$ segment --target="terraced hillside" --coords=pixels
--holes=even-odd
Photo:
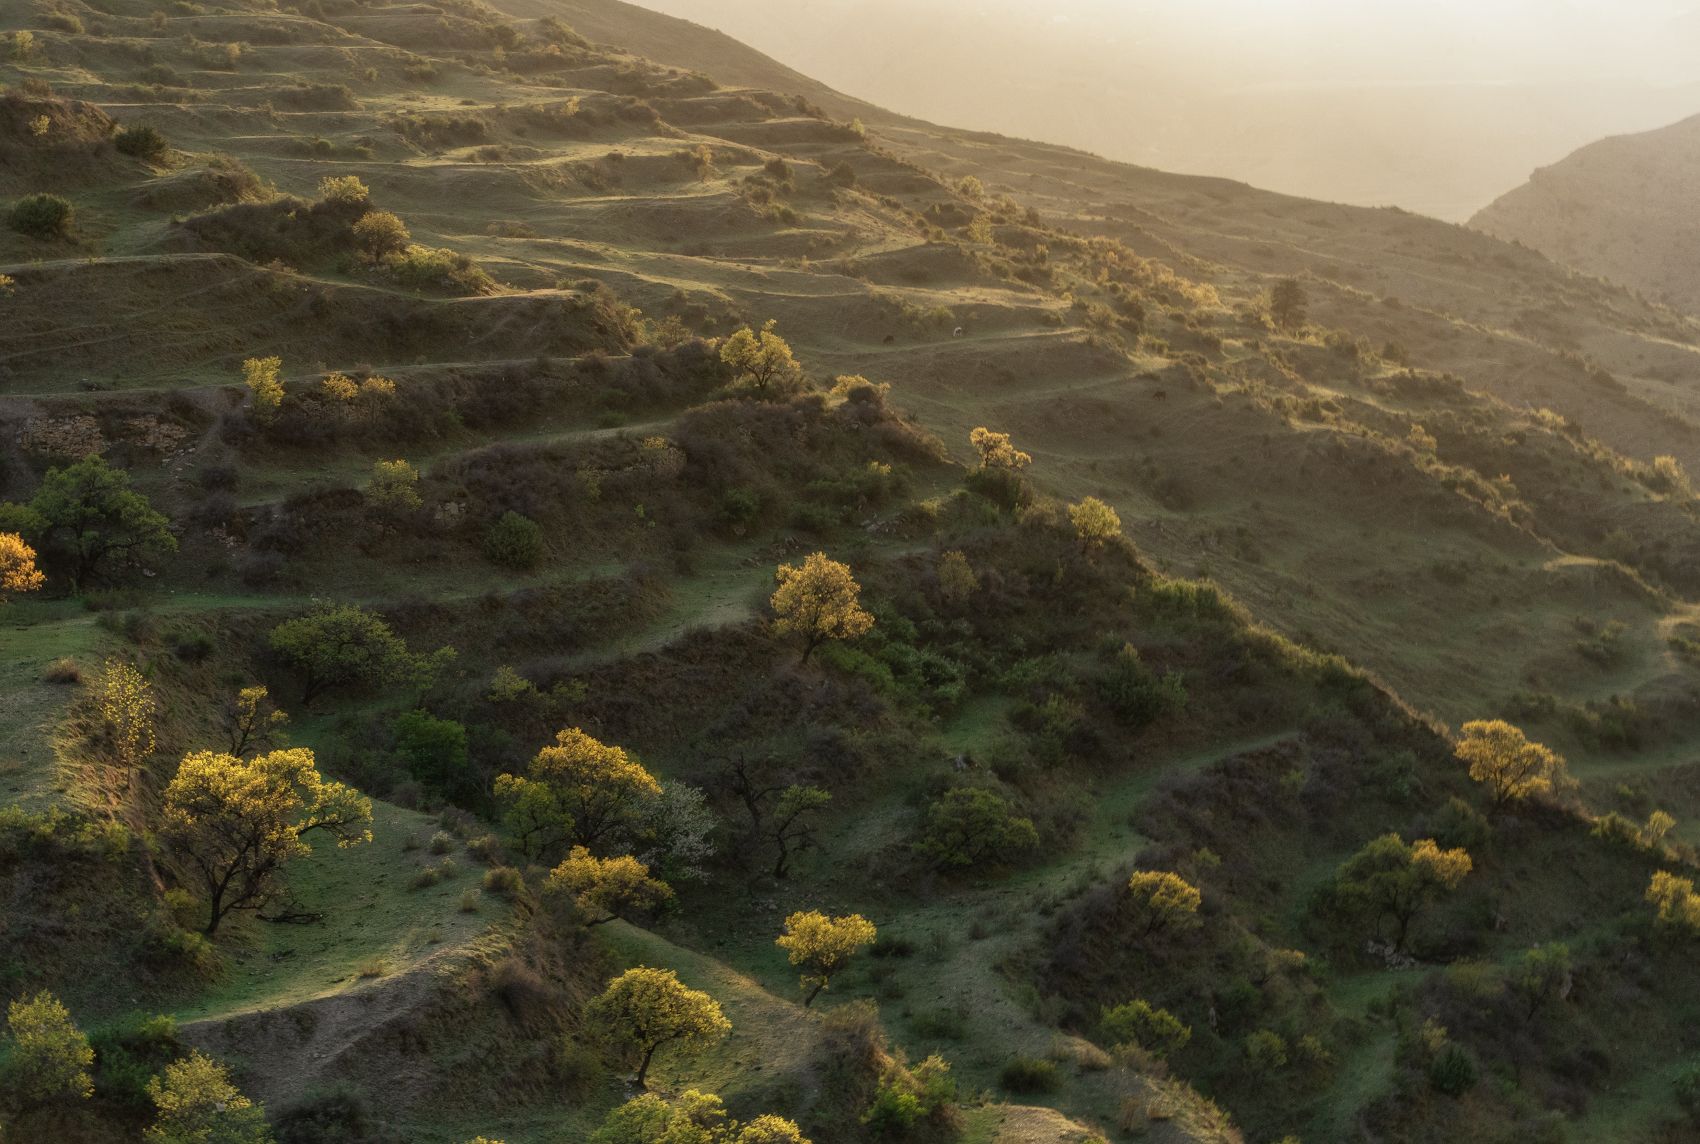
[[[615,4],[165,3],[66,0],[3,13],[0,205],[58,195],[74,216],[0,231],[0,500],[0,529],[39,537],[48,589],[5,605],[0,755],[8,992],[52,988],[99,1037],[94,1101],[2,1112],[61,1139],[131,1139],[147,1121],[133,1013],[176,1015],[150,1052],[212,1051],[291,1140],[584,1140],[631,1093],[586,1004],[625,966],[666,966],[722,1003],[733,1033],[704,1055],[662,1054],[652,1085],[718,1091],[741,1120],[776,1111],[816,1140],[1347,1139],[1681,1139],[1687,951],[1642,899],[1653,871],[1692,864],[1696,669],[1695,321],[1461,228],[1122,167],[1046,145],[964,134],[857,107],[683,25]],[[323,771],[375,798],[371,843],[293,863],[287,897],[202,939],[205,898],[165,841],[164,793],[184,754],[221,743],[227,701],[263,682]],[[626,842],[673,886],[675,908],[609,921],[545,888],[565,846],[532,848],[500,782],[568,727],[631,750],[662,784]],[[1392,939],[1355,907],[1341,865],[1388,831],[1471,853],[1471,873]],[[170,521],[139,561],[96,561],[46,524],[41,489],[112,465]],[[1579,784],[1507,810],[1472,785],[1444,725],[1499,715],[1565,752]],[[821,551],[851,566],[874,626],[802,657],[771,610],[776,568]],[[336,602],[380,618],[407,656],[324,686],[273,633]],[[808,1009],[775,937],[794,910],[865,914],[882,936]],[[100,705],[130,662],[159,701],[157,743],[139,759]],[[1128,896],[1134,868],[1169,872],[1202,892],[1197,916],[1165,933]],[[1144,998],[1186,1023],[1184,1045],[1130,1043],[1103,1012]],[[726,352],[771,322],[801,364],[766,375]],[[775,829],[785,789],[830,801]],[[969,446],[977,427],[1013,434],[1007,451]]]

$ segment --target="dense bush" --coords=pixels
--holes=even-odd
[[[1006,1063],[999,1073],[999,1084],[1009,1092],[1026,1095],[1054,1092],[1061,1084],[1060,1072],[1055,1062],[1046,1059],[1019,1056]]]
[[[165,154],[169,149],[169,144],[163,134],[150,125],[143,125],[122,128],[115,137],[114,146],[122,153],[140,158],[153,159]]]
[[[488,559],[499,566],[523,571],[535,568],[542,558],[544,547],[544,535],[542,527],[535,521],[521,514],[510,511],[503,514],[485,533],[484,550]]]
[[[8,224],[13,230],[35,238],[50,239],[64,237],[70,233],[75,214],[72,204],[62,197],[49,194],[35,194],[24,197],[14,204],[8,216]]]

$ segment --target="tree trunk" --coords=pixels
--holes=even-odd
[[[817,981],[814,987],[805,998],[804,1006],[806,1008],[810,1007],[815,999],[827,987],[827,979],[823,977]]]
[[[654,1054],[660,1046],[656,1044],[649,1047],[645,1052],[635,1079],[637,1086],[641,1089],[645,1089],[647,1072]]]

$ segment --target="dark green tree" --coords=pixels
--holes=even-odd
[[[93,578],[111,575],[151,557],[173,552],[178,547],[166,517],[154,510],[146,498],[131,489],[128,473],[111,467],[99,455],[90,455],[68,466],[50,468],[28,505],[6,505],[0,513],[0,519],[38,544],[45,560],[77,591]]]

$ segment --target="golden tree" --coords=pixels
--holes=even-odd
[[[404,459],[374,462],[366,495],[369,503],[384,510],[399,512],[413,511],[421,507],[422,500],[417,488],[420,477],[418,470]]]
[[[148,1144],[268,1144],[273,1140],[261,1105],[256,1105],[232,1084],[223,1065],[194,1049],[188,1056],[168,1064],[161,1074],[150,1079],[145,1089],[156,1110],[156,1120],[144,1136]]]
[[[372,803],[353,788],[325,780],[317,770],[312,751],[302,748],[275,751],[246,760],[227,754],[203,750],[186,756],[165,791],[160,832],[167,845],[200,876],[210,915],[204,932],[213,934],[230,911],[260,909],[276,895],[281,871],[292,861],[312,852],[306,837],[318,831],[335,839],[340,849],[371,841]]]
[[[1644,898],[1655,906],[1657,919],[1661,924],[1693,933],[1700,932],[1700,895],[1696,895],[1693,879],[1677,876],[1665,871],[1657,871],[1652,876]]]
[[[817,552],[808,556],[802,566],[782,565],[775,571],[779,585],[770,602],[776,616],[775,629],[782,634],[801,636],[804,644],[802,662],[806,663],[816,648],[827,639],[852,639],[867,633],[874,626],[874,618],[859,605],[860,587],[846,565]]]
[[[829,985],[831,978],[844,969],[854,954],[874,941],[877,936],[876,926],[861,915],[831,917],[817,911],[795,912],[786,919],[784,932],[774,943],[786,951],[791,965],[802,967],[802,986],[808,990],[804,1002],[805,1009]]]
[[[227,706],[225,713],[225,725],[230,743],[230,754],[239,758],[251,752],[279,745],[290,717],[273,703],[265,686],[255,685],[240,690],[236,696]]]
[[[366,203],[369,197],[369,189],[357,176],[351,175],[322,177],[318,185],[318,192],[321,201],[346,206],[354,206]]]
[[[36,567],[37,552],[17,534],[0,532],[0,605],[5,604],[11,594],[21,594],[39,590],[45,584],[45,577]]]
[[[768,320],[759,332],[747,326],[729,336],[720,348],[720,360],[733,371],[736,384],[761,396],[795,387],[800,377],[800,368],[789,345],[775,332],[776,321]]]
[[[1142,936],[1149,937],[1163,931],[1193,928],[1199,924],[1197,916],[1202,900],[1200,891],[1178,875],[1164,871],[1136,871],[1129,880],[1130,899],[1135,927]]]
[[[1121,534],[1121,522],[1118,515],[1110,505],[1095,497],[1087,497],[1077,504],[1070,506],[1068,512],[1078,538],[1089,551],[1102,547]]]
[[[97,709],[110,736],[116,761],[128,773],[138,770],[157,747],[157,702],[149,682],[134,665],[120,660],[108,660],[104,666],[96,694]]]
[[[372,259],[381,259],[386,255],[403,251],[411,241],[411,236],[402,220],[390,211],[370,210],[353,224],[352,235],[357,245]]]
[[[90,1070],[95,1054],[86,1035],[74,1024],[68,1011],[52,993],[42,992],[32,998],[13,1000],[8,1007],[7,1022],[11,1048],[6,1060],[5,1085],[14,1102],[26,1105],[45,1103],[66,1097],[86,1098],[92,1095],[93,1085]]]
[[[590,1144],[810,1144],[794,1122],[772,1115],[762,1115],[744,1125],[730,1118],[719,1096],[690,1088],[672,1099],[645,1092],[610,1112],[597,1132],[590,1137]]]
[[[602,743],[577,727],[558,732],[555,744],[543,748],[529,765],[525,776],[502,774],[495,781],[495,794],[506,810],[505,820],[526,857],[536,857],[567,841],[591,851],[632,833],[647,805],[662,795],[660,784],[646,768],[621,748]]]
[[[1030,455],[1014,448],[1009,434],[996,432],[982,426],[971,430],[970,442],[977,452],[981,469],[1002,469],[1014,471],[1025,468],[1033,461]]]
[[[1551,791],[1555,782],[1566,775],[1563,758],[1543,745],[1528,740],[1519,728],[1500,720],[1470,722],[1463,725],[1461,738],[1455,750],[1457,757],[1468,764],[1470,777],[1488,788],[1496,811],[1511,803]]]
[[[673,891],[665,882],[651,877],[649,867],[634,857],[624,855],[603,859],[596,858],[584,846],[578,846],[550,873],[545,890],[570,894],[590,926],[625,918],[630,912],[654,910],[673,898]]]
[[[657,1051],[670,1045],[676,1050],[700,1050],[731,1033],[731,1025],[712,996],[683,985],[672,970],[637,967],[621,973],[586,1007],[585,1016],[613,1048],[627,1053],[639,1062],[635,1082],[641,1088],[645,1086],[647,1071]]]
[[[253,405],[257,416],[263,421],[268,420],[280,408],[284,395],[284,387],[280,376],[281,358],[274,356],[265,358],[250,358],[243,362],[244,383],[253,395]]]

